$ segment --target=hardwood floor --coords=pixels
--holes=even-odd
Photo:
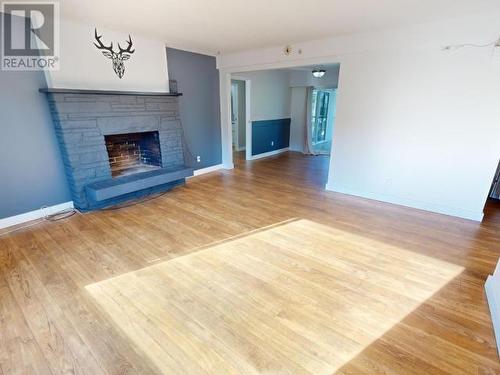
[[[156,199],[120,210],[94,212],[58,222],[48,222],[0,237],[0,374],[57,374],[61,373],[114,374],[333,374],[500,374],[500,368],[483,286],[500,256],[500,224],[498,206],[491,202],[482,224],[323,191],[329,159],[289,153],[249,163],[237,158],[237,168],[191,179],[186,185]]]

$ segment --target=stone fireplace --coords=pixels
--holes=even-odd
[[[47,95],[75,207],[84,211],[111,205],[121,201],[157,191],[162,191],[185,182],[185,178],[193,174],[193,170],[186,166],[182,127],[180,122],[178,101],[181,94],[121,92],[107,91],[56,89],[40,89]]]

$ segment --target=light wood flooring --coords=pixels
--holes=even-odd
[[[324,191],[329,158],[289,153],[249,163],[238,157],[236,170],[217,172],[189,180],[186,185],[153,200],[119,210],[94,212],[58,222],[47,222],[0,237],[0,374],[422,374],[500,374],[500,367],[483,286],[500,255],[500,205],[491,201],[482,224]]]

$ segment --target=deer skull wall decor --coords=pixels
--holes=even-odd
[[[112,60],[114,70],[117,75],[120,79],[124,76],[125,70],[124,61],[128,60],[135,51],[135,49],[131,50],[133,43],[130,36],[127,42],[128,45],[126,49],[121,48],[120,44],[118,43],[119,52],[115,52],[113,49],[113,45],[112,41],[109,47],[104,45],[101,40],[102,36],[98,35],[97,29],[95,29],[95,40],[94,44],[97,49],[101,50],[102,54],[106,57]]]

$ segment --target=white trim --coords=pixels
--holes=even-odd
[[[231,74],[221,71],[219,72],[220,95],[220,105],[221,127],[222,163],[226,169],[234,168],[233,161],[232,132],[231,115]]]
[[[433,204],[434,203],[423,202],[411,199],[389,195],[370,192],[356,191],[356,190],[340,187],[335,187],[328,183],[325,188],[326,190],[335,192],[369,199],[403,206],[423,210],[446,215],[453,216],[479,222],[483,221],[484,212],[475,212],[470,210]]]
[[[252,133],[251,98],[251,80],[244,77],[239,76],[236,74],[230,74],[232,80],[243,81],[245,84],[245,147],[239,149],[239,141],[238,144],[237,151],[246,151],[245,156],[245,160],[252,160],[251,149],[252,151]],[[221,128],[223,127],[223,123],[221,121]]]
[[[236,149],[239,153],[241,151],[245,151],[246,149],[246,147],[245,146],[239,147],[240,146],[236,147]]]
[[[223,164],[219,164],[217,165],[216,165],[208,167],[195,170],[194,170],[193,174],[195,175],[187,178],[190,178],[201,175],[213,172],[224,168]]]
[[[246,110],[245,119],[245,148],[246,154],[245,156],[246,160],[251,160],[252,156],[251,149],[252,151],[252,130],[251,107],[251,80],[246,79],[245,82],[245,112]]]
[[[62,211],[74,208],[73,202],[69,201],[64,203],[48,207],[40,208],[40,209],[17,215],[1,219],[0,220],[0,229],[2,229],[17,225],[36,220],[43,218],[48,215],[52,215]]]
[[[239,147],[239,110],[238,85],[233,78],[231,81],[231,124],[233,128],[233,120],[232,115],[235,114],[236,118],[236,124],[234,133],[234,137],[232,139],[232,143],[236,149]]]
[[[499,264],[493,276],[489,276],[485,284],[485,290],[490,311],[497,344],[497,350],[500,357],[500,275]]]
[[[270,121],[287,119],[291,119],[292,116],[291,113],[289,114],[280,115],[268,116],[255,116],[252,120],[252,122],[266,121]]]
[[[261,71],[264,70],[270,70],[285,69],[296,68],[315,65],[331,65],[340,63],[341,55],[336,54],[334,55],[330,55],[307,58],[300,60],[278,61],[266,62],[249,65],[227,66],[222,66],[218,63],[218,68],[220,72],[232,74]]]
[[[255,160],[272,156],[286,152],[290,151],[289,150],[289,148],[284,148],[282,149],[274,150],[269,152],[253,155],[251,160]]]

